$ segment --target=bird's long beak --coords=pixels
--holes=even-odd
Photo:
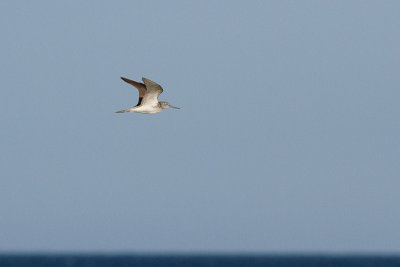
[[[179,109],[181,108],[173,106],[169,104],[168,105],[170,108]]]

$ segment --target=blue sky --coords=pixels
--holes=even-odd
[[[399,116],[400,22],[399,1],[81,1],[0,1],[0,76],[2,81],[0,103],[0,251],[163,252],[399,252],[400,242],[400,180],[400,131]],[[137,103],[137,91],[121,80],[120,75],[139,81],[143,76],[158,82],[165,89],[160,99],[182,108],[153,115],[113,113]]]

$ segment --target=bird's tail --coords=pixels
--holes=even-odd
[[[125,109],[127,110],[122,110],[115,112],[118,113],[123,113],[130,112],[130,109]]]

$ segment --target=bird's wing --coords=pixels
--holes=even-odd
[[[136,88],[138,89],[139,93],[139,100],[137,105],[138,107],[141,103],[144,96],[146,92],[146,86],[142,83],[137,82],[123,77],[121,77],[122,80],[132,85]]]
[[[158,102],[158,97],[163,91],[162,87],[158,84],[148,79],[144,78],[142,78],[143,81],[147,89],[142,101],[143,105],[156,105]]]

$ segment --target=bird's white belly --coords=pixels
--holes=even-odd
[[[163,109],[158,106],[155,106],[146,105],[142,106],[134,107],[133,111],[135,112],[148,114],[152,114],[161,112],[162,110]]]

